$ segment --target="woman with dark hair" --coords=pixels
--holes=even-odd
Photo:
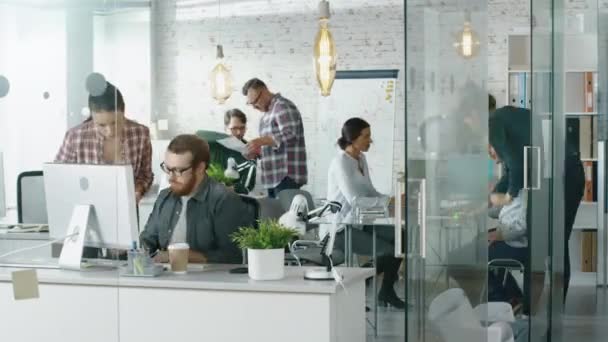
[[[378,192],[373,185],[370,176],[368,166],[364,153],[368,151],[372,142],[370,125],[365,120],[358,118],[351,118],[344,123],[340,137],[337,142],[340,150],[331,163],[328,172],[328,180],[327,201],[336,201],[342,204],[342,210],[336,214],[338,222],[346,220],[352,215],[355,206],[373,207],[388,203],[389,197]],[[401,309],[405,307],[405,303],[397,295],[394,289],[394,284],[398,278],[398,270],[403,259],[393,257],[394,245],[394,231],[384,229],[376,231],[377,237],[376,247],[378,256],[376,262],[377,272],[384,275],[378,298],[381,305],[389,305]],[[352,244],[354,253],[366,255],[372,255],[372,227],[366,226],[361,229],[352,228]],[[344,234],[343,229],[335,240],[336,247],[344,250],[344,238],[339,236]],[[327,228],[322,225],[320,234],[325,236]]]
[[[111,83],[107,82],[105,91],[99,96],[89,95],[88,103],[91,116],[79,125],[74,127],[67,131],[62,145],[55,159],[56,162],[82,164],[107,164],[126,163],[132,165],[134,174],[136,198],[138,202],[150,187],[153,180],[151,164],[152,149],[149,128],[125,117],[125,104],[121,92]]]

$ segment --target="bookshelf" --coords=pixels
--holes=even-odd
[[[589,247],[597,243],[596,233],[598,229],[598,190],[598,164],[604,161],[598,159],[597,123],[597,91],[598,87],[597,58],[597,36],[593,34],[565,34],[564,39],[564,70],[562,76],[564,80],[563,99],[563,106],[565,113],[566,138],[569,144],[573,144],[579,152],[585,171],[585,192],[576,217],[570,242],[572,271],[594,272],[597,246]],[[508,37],[507,84],[506,103],[514,106],[530,108],[532,94],[550,99],[550,90],[551,74],[547,72],[548,66],[534,64],[533,75],[537,78],[532,92],[530,53],[530,36],[525,34],[513,34]],[[541,46],[534,51],[548,51]],[[536,106],[543,105],[537,101]],[[545,110],[540,108],[541,114]]]

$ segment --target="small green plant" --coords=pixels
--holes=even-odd
[[[240,227],[239,230],[231,235],[232,240],[242,249],[273,249],[284,248],[294,238],[298,236],[297,230],[285,227],[275,219],[263,219],[257,222],[260,224],[258,229],[250,226],[244,227]]]
[[[224,175],[224,171],[225,171],[220,164],[216,163],[211,163],[208,168],[207,171],[207,175],[211,178],[218,182],[223,184],[228,187],[232,186],[236,183],[237,179],[235,179],[229,178]]]

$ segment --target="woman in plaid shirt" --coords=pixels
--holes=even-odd
[[[89,95],[88,105],[92,115],[81,124],[67,131],[62,145],[55,159],[55,162],[83,164],[118,164],[127,163],[132,165],[134,173],[136,198],[138,202],[150,187],[153,180],[153,175],[151,167],[151,158],[152,150],[149,129],[145,126],[126,118],[124,114],[125,105],[121,92],[108,81],[104,93],[98,96]]]

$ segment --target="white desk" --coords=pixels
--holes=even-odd
[[[34,232],[28,233],[9,233],[2,229],[0,229],[0,255],[20,249],[42,245],[49,241],[49,233],[38,233]],[[24,259],[49,258],[52,254],[52,245],[48,245],[42,247],[29,250],[19,253],[18,257]]]
[[[235,266],[213,265],[204,270],[193,271],[181,276],[168,273],[156,278],[139,278],[117,277],[117,270],[97,270],[80,272],[44,269],[38,269],[40,298],[17,301],[13,299],[11,273],[16,268],[0,268],[0,335],[2,340],[29,341],[93,342],[123,341],[127,342],[208,341],[236,342],[249,341],[274,341],[363,342],[366,338],[365,303],[365,279],[373,275],[374,269],[340,268],[345,277],[346,292],[333,281],[307,281],[303,279],[304,268],[287,267],[285,279],[278,281],[254,281],[241,274],[230,274],[226,271]]]

